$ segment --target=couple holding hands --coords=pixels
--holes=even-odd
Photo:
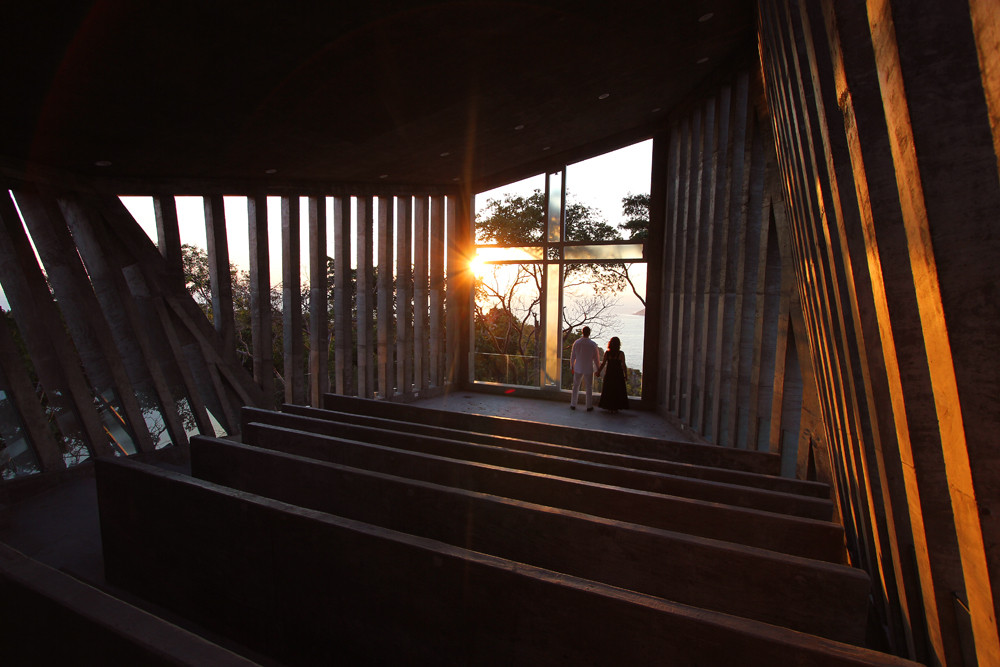
[[[590,339],[591,328],[585,326],[582,330],[582,337],[574,342],[571,351],[570,366],[573,372],[573,382],[570,409],[575,411],[581,382],[585,385],[587,411],[593,411],[592,396],[594,370],[598,375],[605,370],[604,381],[598,406],[613,413],[628,407],[626,384],[626,371],[625,356],[620,347],[619,337],[613,337],[608,341],[607,350],[602,361],[598,345]]]

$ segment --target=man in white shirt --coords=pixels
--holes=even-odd
[[[570,366],[574,373],[570,407],[572,411],[576,409],[578,394],[581,382],[585,382],[586,396],[586,411],[592,411],[593,373],[600,364],[600,355],[599,346],[589,338],[591,331],[590,327],[586,326],[582,330],[582,337],[575,341],[571,351]]]

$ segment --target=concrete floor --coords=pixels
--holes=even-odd
[[[9,507],[0,506],[0,540],[27,555],[89,583],[101,586],[104,580],[100,528],[95,485],[91,466],[85,464],[78,471],[52,488]],[[613,415],[596,407],[588,413],[582,403],[575,411],[569,409],[568,400],[550,400],[510,395],[461,391],[417,401],[416,405],[453,411],[498,416],[605,431],[628,433],[671,440],[699,441],[695,435],[656,413],[637,410],[626,410]]]
[[[460,391],[431,398],[416,400],[413,405],[459,412],[488,415],[605,431],[618,432],[677,441],[704,442],[695,433],[676,422],[651,411],[629,409],[612,414],[595,406],[598,398],[594,398],[594,411],[586,412],[582,395],[577,410],[570,410],[568,400],[550,400],[506,394]]]

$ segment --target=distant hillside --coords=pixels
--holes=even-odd
[[[632,314],[636,315],[643,316],[645,315],[645,308],[643,308],[638,311]]]

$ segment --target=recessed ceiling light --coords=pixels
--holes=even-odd
[[[708,62],[710,58],[706,57],[703,57],[696,61],[696,64],[703,64]]]
[[[610,93],[604,93],[598,96],[599,101],[600,100],[603,100],[608,98],[610,95]]]
[[[269,168],[264,171],[264,173],[269,175],[274,174],[276,174],[278,170],[274,168]]]
[[[450,152],[445,151],[445,152],[440,153],[440,157],[446,157],[450,155]]]
[[[514,127],[514,129],[518,131],[524,129],[524,124],[519,124]]]
[[[382,174],[378,176],[380,179],[384,179],[388,178],[388,174]]]
[[[108,167],[112,165],[112,162],[107,160],[99,160],[94,163],[96,167]]]
[[[454,182],[458,182],[460,180],[459,177],[455,177],[452,179]]]
[[[546,146],[542,148],[543,151],[547,151],[550,150],[551,147],[550,146]]]
[[[651,113],[658,113],[662,110],[661,107],[657,107],[653,109],[652,108]]]
[[[714,15],[713,13],[707,13],[703,15],[697,20],[700,22],[704,22],[708,21],[712,19]]]

